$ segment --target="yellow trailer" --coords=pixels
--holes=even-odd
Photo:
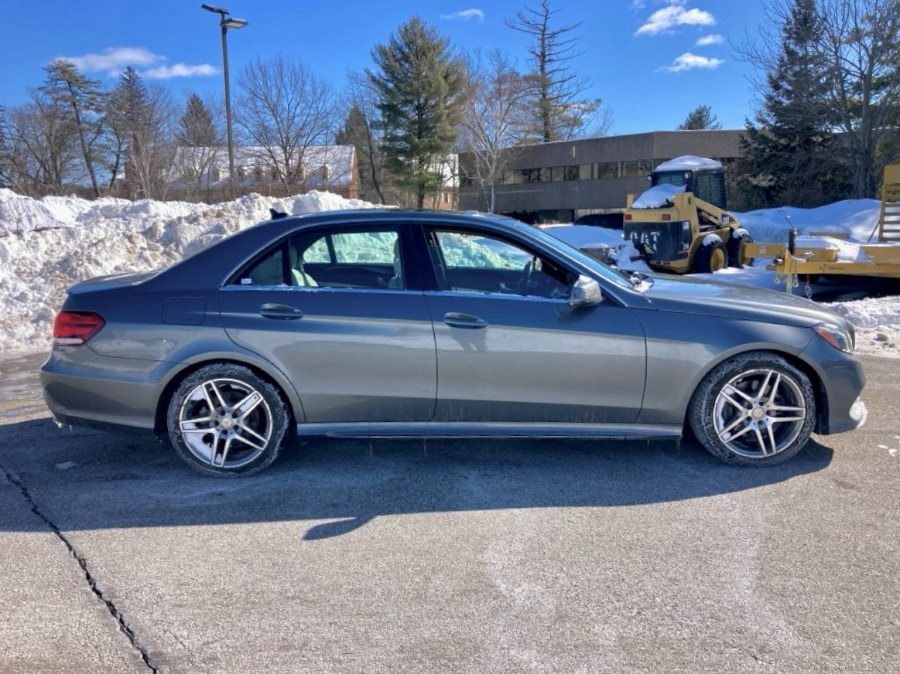
[[[747,243],[747,257],[773,259],[765,269],[776,272],[776,283],[785,282],[787,292],[792,293],[801,276],[814,277],[821,275],[848,275],[900,279],[900,165],[892,165],[885,168],[881,194],[881,204],[878,223],[869,238],[877,238],[876,242],[858,243],[846,243],[821,237],[821,246],[797,246],[795,242],[796,231],[791,229],[788,244],[772,243]]]

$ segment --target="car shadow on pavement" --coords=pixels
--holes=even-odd
[[[181,462],[169,446],[151,438],[78,429],[60,431],[47,418],[0,426],[0,487],[15,488],[30,501],[33,510],[62,530],[184,526],[282,521],[303,522],[305,540],[317,540],[350,533],[378,516],[417,513],[565,507],[605,508],[676,501],[725,494],[783,482],[822,470],[831,463],[833,450],[812,440],[794,460],[768,468],[744,468],[725,465],[704,451],[695,441],[685,440],[679,447],[670,442],[539,439],[393,440],[317,440],[287,447],[277,463],[259,475],[235,479],[206,477],[193,472]],[[43,527],[38,519],[0,512],[0,530],[31,530]]]

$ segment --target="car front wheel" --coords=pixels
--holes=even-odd
[[[815,397],[810,380],[804,373],[776,354],[757,353],[737,356],[719,365],[706,376],[694,394],[689,411],[689,423],[700,443],[715,456],[729,463],[744,465],[773,465],[788,460],[803,448],[811,435],[816,417]]]
[[[193,468],[208,475],[231,476],[254,474],[269,466],[278,457],[289,423],[287,408],[276,388],[244,366],[227,363],[207,365],[190,375],[179,385],[169,403],[167,417],[169,438],[179,456]]]

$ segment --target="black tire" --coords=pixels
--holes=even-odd
[[[816,403],[812,384],[804,373],[776,354],[759,352],[739,355],[717,366],[703,380],[695,392],[689,408],[689,425],[699,441],[710,453],[728,463],[751,466],[768,466],[782,463],[797,454],[806,444],[814,428],[816,417]]]
[[[724,269],[727,265],[728,257],[726,249],[721,240],[717,236],[702,243],[696,253],[694,263],[694,271],[698,273],[710,273]]]
[[[742,232],[738,234],[732,233],[727,243],[728,263],[729,267],[740,268],[753,265],[753,258],[746,257],[746,245],[753,242],[749,233]]]
[[[179,456],[194,469],[202,473],[219,477],[231,477],[258,473],[273,463],[279,454],[289,425],[290,416],[286,404],[275,386],[259,377],[246,367],[228,363],[216,363],[201,368],[187,377],[178,387],[169,402],[167,413],[167,423],[169,439]]]

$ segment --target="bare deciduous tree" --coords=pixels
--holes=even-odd
[[[583,99],[583,95],[588,88],[587,79],[571,70],[570,63],[578,55],[573,51],[576,40],[571,34],[580,26],[581,22],[553,28],[552,21],[557,11],[551,9],[549,0],[541,0],[538,9],[527,8],[517,13],[515,21],[508,21],[507,26],[531,37],[533,41],[528,49],[533,69],[525,78],[531,84],[537,118],[533,131],[540,143],[571,139],[578,136],[602,108],[602,102],[598,99]]]
[[[304,157],[310,147],[325,144],[331,138],[337,125],[335,121],[336,110],[333,90],[325,80],[318,77],[303,63],[282,57],[267,62],[257,59],[243,70],[238,80],[239,96],[235,109],[235,121],[249,145],[255,146],[257,155],[254,161],[271,169],[277,181],[285,190],[304,185],[307,177],[304,173]]]
[[[528,134],[529,115],[528,104],[530,93],[528,85],[502,52],[495,50],[488,53],[486,64],[477,63],[471,64],[473,91],[465,106],[462,126],[461,149],[468,154],[472,163],[463,167],[464,179],[470,182],[484,194],[486,210],[493,213],[495,204],[495,190],[504,170],[517,157],[517,149]]]
[[[873,196],[881,173],[876,154],[879,143],[887,133],[897,133],[889,128],[900,104],[900,0],[819,0],[824,28],[823,43],[832,64],[832,94],[848,147],[855,196],[859,198]]]
[[[24,194],[37,197],[49,194],[61,194],[82,176],[78,147],[77,133],[71,122],[71,117],[65,105],[38,91],[31,91],[32,102],[7,110],[4,126],[4,145],[2,163],[6,181],[15,189]]]

